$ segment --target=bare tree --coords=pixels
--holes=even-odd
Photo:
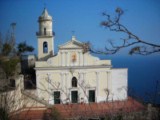
[[[121,33],[125,35],[127,37],[122,38],[117,42],[116,43],[111,40],[109,42],[111,46],[110,47],[106,46],[104,51],[102,50],[96,50],[92,48],[90,48],[90,52],[91,51],[95,53],[104,54],[114,54],[121,50],[121,49],[129,47],[133,47],[129,50],[129,53],[130,55],[135,54],[145,55],[149,55],[151,54],[160,52],[160,44],[155,44],[151,42],[149,42],[140,38],[132,32],[124,25],[121,22],[121,17],[123,16],[124,12],[120,7],[116,8],[115,13],[116,13],[115,17],[113,17],[104,11],[102,14],[105,18],[105,20],[101,22],[101,26],[102,26],[110,30],[111,31],[118,33]]]

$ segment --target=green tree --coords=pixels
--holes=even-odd
[[[31,46],[27,45],[25,41],[20,43],[17,45],[17,51],[18,55],[22,56],[21,55],[26,52],[31,52],[35,49]]]
[[[31,52],[35,49],[31,46],[26,44],[26,42],[22,42],[17,45],[17,49],[16,50],[15,40],[15,36],[14,31],[16,23],[12,23],[11,25],[13,30],[10,30],[12,31],[7,33],[5,38],[2,37],[1,32],[0,35],[0,68],[5,72],[6,78],[10,78],[8,77],[13,76],[16,71],[16,67],[19,62],[20,62],[21,56],[23,53],[27,52]]]
[[[12,49],[11,45],[8,43],[4,43],[3,46],[2,51],[2,55],[7,56],[8,56]]]
[[[19,59],[15,58],[11,58],[7,60],[0,60],[0,67],[2,68],[6,75],[7,80],[9,78],[7,77],[13,76],[15,72],[17,64],[19,63]]]

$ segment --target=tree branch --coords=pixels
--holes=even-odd
[[[105,12],[102,13],[106,20],[101,22],[101,25],[106,28],[107,28],[111,31],[125,34],[127,37],[125,38],[121,38],[120,41],[122,42],[117,45],[114,44],[113,41],[109,41],[109,43],[111,46],[112,47],[108,48],[106,46],[104,51],[100,50],[96,50],[90,46],[90,51],[94,53],[103,54],[114,54],[121,50],[121,49],[126,48],[132,46],[134,46],[129,52],[130,55],[135,54],[145,55],[149,55],[155,53],[160,52],[160,44],[155,44],[151,42],[148,42],[139,38],[138,36],[134,34],[124,25],[120,23],[121,18],[124,13],[124,12],[121,8],[117,8],[115,11],[116,14],[115,19],[111,18],[111,16]],[[143,45],[143,47],[138,45],[141,44]]]

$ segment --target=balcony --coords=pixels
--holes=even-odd
[[[46,31],[48,32],[36,32],[36,35],[39,36],[55,36],[55,32],[50,32]]]

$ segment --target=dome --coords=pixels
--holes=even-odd
[[[39,17],[39,21],[48,20],[52,20],[52,18],[48,13],[47,9],[45,7],[44,9],[41,16]]]

